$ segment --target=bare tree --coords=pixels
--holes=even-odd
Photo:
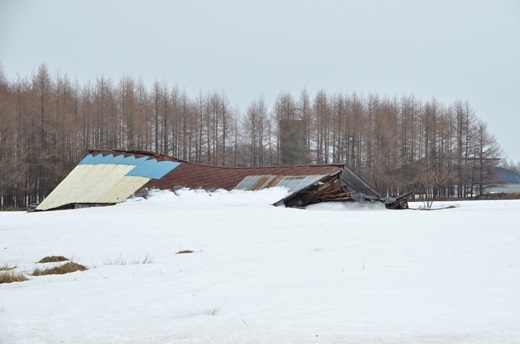
[[[328,164],[330,156],[330,131],[331,109],[328,98],[324,90],[319,90],[314,99],[313,104],[314,126],[316,149],[316,163],[321,164]]]
[[[455,167],[457,172],[457,196],[460,198],[466,197],[471,194],[469,189],[470,179],[471,162],[470,155],[473,148],[474,139],[474,131],[473,129],[475,120],[474,113],[467,102],[465,103],[458,101],[451,108],[453,118],[454,131],[456,144],[455,145],[455,149],[456,163]]]
[[[242,123],[245,135],[245,139],[249,154],[248,165],[253,166],[260,166],[264,165],[265,149],[267,136],[266,132],[268,128],[267,121],[268,121],[267,112],[264,99],[262,98],[254,101],[249,105]]]
[[[495,175],[496,167],[500,161],[501,154],[501,150],[494,137],[488,133],[487,125],[479,119],[476,124],[476,130],[475,135],[476,145],[474,149],[474,156],[475,160],[473,173],[475,182],[477,186],[479,195],[483,195],[485,186],[493,182]]]

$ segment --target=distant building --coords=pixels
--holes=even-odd
[[[501,167],[496,167],[494,181],[484,189],[486,193],[520,193],[520,174],[516,171],[508,169]]]
[[[305,134],[305,121],[297,119],[286,119],[280,121],[280,147],[281,165],[297,165],[306,164],[307,160],[305,142],[306,141]]]

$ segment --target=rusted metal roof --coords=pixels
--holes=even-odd
[[[298,166],[276,166],[254,167],[230,167],[212,166],[200,164],[175,159],[180,165],[160,179],[155,180],[151,180],[143,187],[148,188],[168,189],[172,190],[176,188],[183,187],[195,189],[199,188],[209,190],[223,189],[227,190],[231,190],[235,188],[247,177],[274,176],[270,181],[269,187],[276,185],[276,178],[284,179],[282,177],[291,176],[295,177],[306,176],[327,175],[336,173],[344,168],[343,164],[320,165]]]

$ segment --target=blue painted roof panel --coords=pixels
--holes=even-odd
[[[80,161],[78,165],[89,164],[93,157],[93,155],[94,154],[90,153],[88,154]]]
[[[158,162],[157,160],[151,159],[137,166],[129,172],[128,171],[127,176],[138,176],[145,177],[153,179],[159,179],[171,171],[175,168],[181,164],[179,162],[167,161]]]
[[[159,179],[181,164],[179,162],[167,161],[157,161],[156,159],[145,157],[136,158],[135,156],[131,156],[125,157],[123,154],[115,156],[112,153],[104,156],[101,154],[94,155],[90,152],[78,165],[85,165],[89,164],[94,165],[98,164],[121,165],[126,165],[135,166],[132,170],[127,173],[127,176],[137,176],[155,179]]]
[[[111,154],[104,156],[101,154],[94,155],[90,152],[78,165],[91,164],[108,164],[131,165],[138,165],[148,160],[148,157],[143,157],[137,158],[134,156],[130,156],[126,157],[123,155],[119,155],[115,156]]]
[[[110,160],[111,162],[114,156],[111,154],[104,156],[101,154],[100,154],[93,156],[93,158],[87,163],[90,164],[110,164]]]

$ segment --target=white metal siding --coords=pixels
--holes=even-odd
[[[148,182],[149,178],[134,176],[124,176],[136,166],[132,165],[106,164],[83,164],[75,167],[71,172],[40,204],[36,209],[39,210],[45,210],[54,208],[73,203],[117,203],[122,201],[129,197],[142,186]]]

